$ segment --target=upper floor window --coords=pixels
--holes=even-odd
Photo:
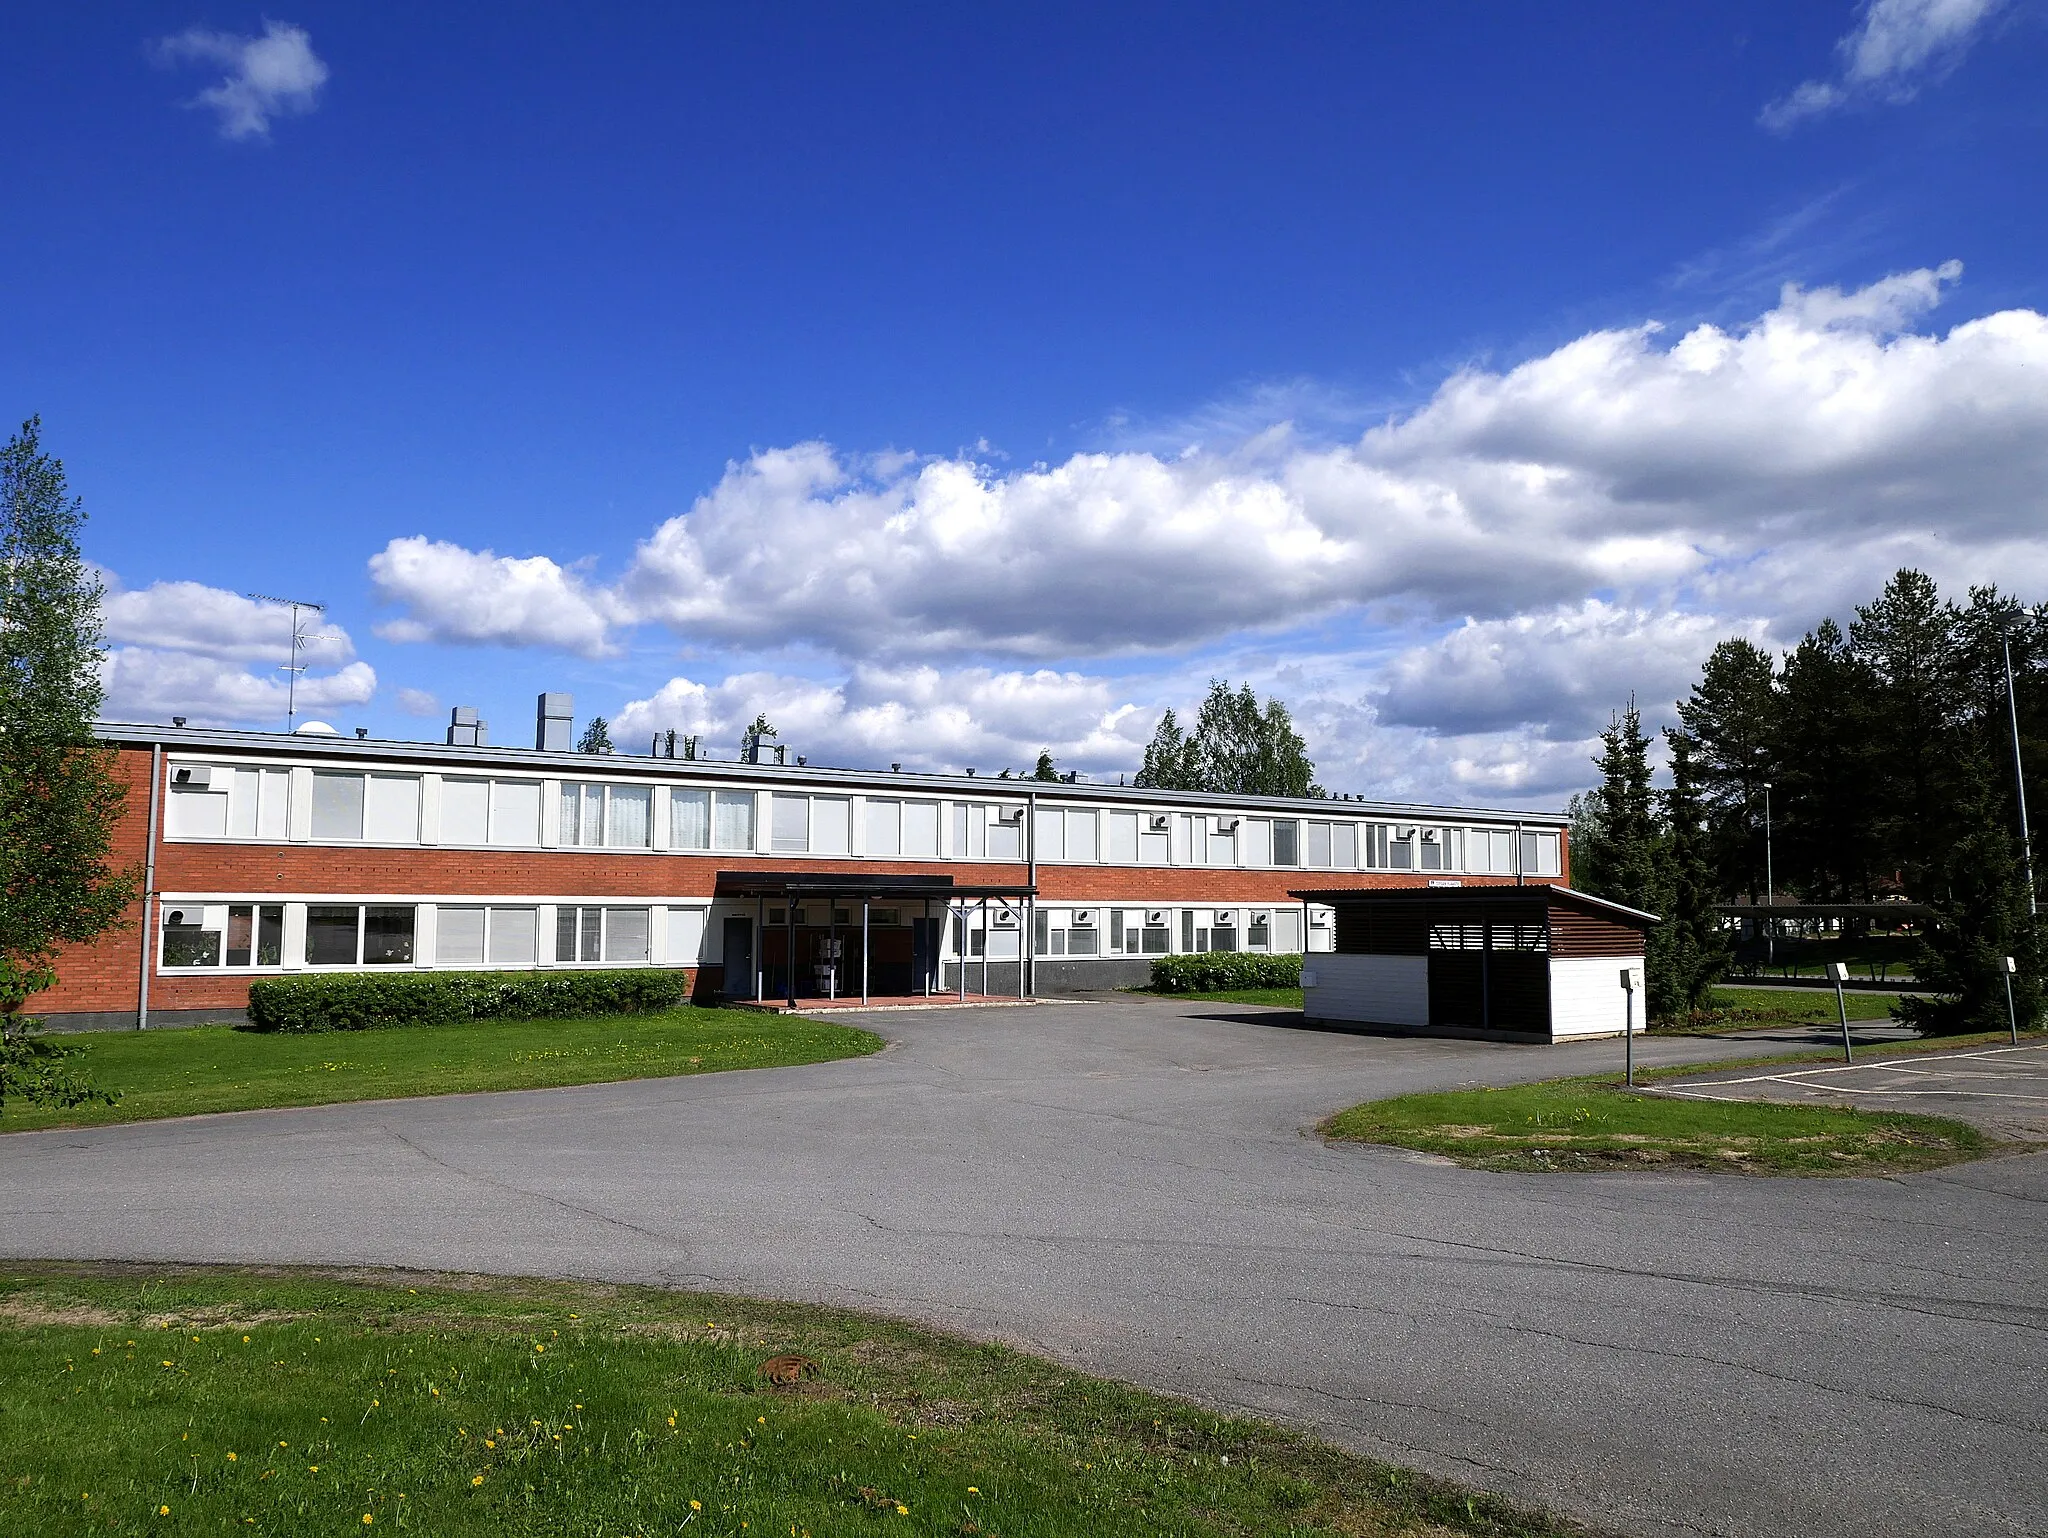
[[[363,840],[382,843],[418,843],[420,834],[420,781],[419,777],[316,770],[312,776],[310,832],[314,840]]]
[[[751,851],[754,847],[754,793],[750,791],[714,791],[674,789],[670,794],[670,848],[677,850],[720,850]]]
[[[644,787],[567,782],[561,785],[560,816],[558,843],[562,846],[630,848],[650,847],[651,819],[651,789]]]
[[[442,780],[440,841],[445,844],[468,845],[492,844],[531,846],[540,843],[541,782],[533,780],[493,780],[449,777]]]

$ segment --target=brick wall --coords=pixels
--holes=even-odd
[[[546,898],[709,899],[720,870],[801,870],[808,874],[947,874],[962,886],[1022,884],[1025,863],[842,859],[716,852],[707,854],[351,848],[299,845],[161,843],[158,850],[157,891],[298,899],[317,893]],[[1285,904],[1290,888],[1375,888],[1413,886],[1427,878],[1421,873],[1043,865],[1038,868],[1042,904],[1190,905]],[[124,927],[87,946],[68,948],[59,959],[59,984],[35,1001],[39,1013],[135,1009],[137,1002],[141,934],[139,901]],[[157,974],[151,981],[151,1009],[241,1008],[247,1003],[247,977]],[[117,858],[140,866],[145,854],[150,750],[130,747],[119,751],[116,774],[128,789],[127,811],[116,831]],[[1513,878],[1464,876],[1466,885],[1509,884]]]

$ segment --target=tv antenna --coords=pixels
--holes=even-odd
[[[248,593],[247,597],[255,601],[285,606],[291,610],[291,642],[289,660],[279,669],[287,672],[288,688],[287,733],[294,731],[296,679],[306,668],[299,660],[299,655],[309,644],[342,639],[339,635],[324,634],[320,635],[308,634],[301,618],[301,612],[324,613],[326,606],[322,603],[254,593]]]

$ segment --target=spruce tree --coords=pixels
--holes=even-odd
[[[1660,965],[1652,970],[1646,960],[1650,1012],[1657,1019],[1690,1014],[1704,1008],[1710,990],[1725,971],[1731,952],[1715,911],[1716,883],[1709,856],[1704,806],[1698,790],[1697,747],[1683,731],[1665,731],[1673,783],[1662,795],[1661,864],[1665,922],[1652,944]]]
[[[578,743],[578,751],[585,754],[611,753],[615,748],[609,736],[609,721],[601,716],[595,716],[590,720]]]
[[[1746,639],[1732,638],[1714,647],[1689,698],[1677,706],[1682,724],[1697,747],[1700,792],[1713,842],[1713,863],[1729,896],[1742,891],[1760,897],[1765,884],[1764,831],[1760,808],[1764,785],[1773,779],[1778,700],[1776,670],[1770,655]]]
[[[83,503],[70,495],[61,463],[41,451],[39,419],[31,419],[0,451],[0,1095],[68,1106],[101,1095],[62,1065],[63,1051],[36,1035],[37,1023],[19,1014],[30,998],[54,984],[60,947],[89,942],[120,924],[136,892],[134,872],[116,867],[112,830],[124,812],[125,793],[113,774],[113,754],[95,740],[94,725],[102,700],[100,602],[103,591],[78,549]]]
[[[1661,916],[1666,912],[1668,891],[1663,847],[1648,761],[1648,740],[1642,732],[1639,712],[1633,698],[1601,734],[1600,786],[1587,797],[1592,806],[1579,835],[1587,840],[1587,848],[1574,854],[1580,888],[1595,896]],[[1670,925],[1653,925],[1646,940],[1645,970],[1646,1016],[1667,1017],[1683,1006],[1687,989],[1675,979]]]
[[[1870,719],[1868,726],[1870,783],[1875,805],[1873,822],[1882,873],[1896,873],[1909,894],[1925,891],[1953,838],[1966,831],[1957,821],[1950,783],[1958,760],[1957,724],[1967,702],[1959,662],[1957,611],[1942,600],[1932,580],[1916,570],[1901,569],[1872,604],[1860,606],[1849,633],[1851,647],[1872,678]]]
[[[1039,755],[1031,777],[1035,780],[1043,782],[1057,782],[1062,778],[1048,749],[1042,750]]]

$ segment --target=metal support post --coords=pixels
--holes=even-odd
[[[2018,1046],[2017,1018],[2012,987],[2012,978],[2016,968],[2015,958],[2009,957],[2003,958],[2003,977],[2008,1004],[2010,1039],[2013,1045]]]
[[[1844,992],[1848,971],[1846,963],[1830,962],[1827,966],[1827,973],[1834,986],[1837,997],[1838,1009],[1845,1063],[1853,1063],[1853,1052]]]
[[[757,1003],[765,1003],[765,948],[766,936],[765,913],[765,897],[757,897],[757,916],[754,964]]]
[[[971,946],[967,917],[969,910],[964,902],[960,905],[958,922],[959,942],[957,947],[958,985],[959,1002],[964,1005],[967,995],[968,952]]]
[[[870,1002],[869,967],[870,963],[870,912],[871,898],[864,895],[862,918],[861,983],[861,1002],[864,1007]]]
[[[981,919],[983,939],[983,946],[980,993],[985,997],[990,993],[990,957],[992,933],[989,921],[989,899],[984,896],[981,900]]]
[[[1634,1088],[1633,1065],[1633,1000],[1640,981],[1640,973],[1633,967],[1625,967],[1620,970],[1620,982],[1625,998],[1625,1082],[1628,1087]]]

